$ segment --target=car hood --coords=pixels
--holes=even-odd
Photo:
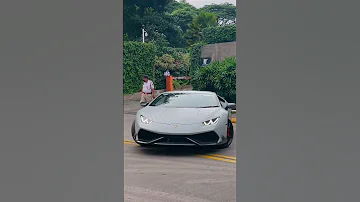
[[[189,124],[200,123],[207,120],[215,118],[218,113],[222,108],[219,107],[215,108],[176,108],[156,107],[146,107],[139,111],[139,114],[144,116],[150,119],[155,122],[167,124]]]

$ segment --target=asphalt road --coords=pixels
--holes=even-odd
[[[124,115],[124,165],[124,197],[126,202],[211,202],[236,202],[236,143],[235,139],[229,148],[221,150],[201,150],[190,148],[178,147],[166,148],[143,148],[137,145],[132,141],[130,129],[135,116],[132,113]],[[236,123],[234,127],[236,131]]]

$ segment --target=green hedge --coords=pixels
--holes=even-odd
[[[229,57],[222,61],[215,61],[211,63],[207,66],[201,68],[196,71],[192,80],[192,85],[194,90],[210,91],[218,93],[221,96],[225,98],[228,102],[232,102],[236,103],[236,57]]]
[[[188,50],[185,48],[181,48],[165,47],[157,46],[157,56],[160,56],[164,54],[167,54],[172,55],[176,60],[176,56],[179,54],[184,53],[188,53]]]
[[[202,49],[205,44],[206,43],[200,42],[195,44],[190,47],[190,69],[189,76],[193,76],[196,71],[200,68],[202,63],[201,59],[201,55]]]
[[[218,43],[231,42],[236,41],[236,25],[226,25],[224,26],[210,27],[203,29],[203,39],[205,43],[210,44]]]
[[[156,89],[166,89],[166,80],[163,74],[166,71],[163,69],[158,67],[154,69],[155,61],[155,56],[159,57],[164,54],[169,54],[178,61],[182,56],[181,54],[188,53],[187,49],[167,47],[163,47],[157,46],[153,43],[145,43],[129,41],[125,41],[124,44],[124,60],[123,64],[124,70],[124,77],[123,81],[124,87],[124,94],[132,94],[140,91],[142,84],[142,79],[141,77],[145,74],[149,75],[150,79],[153,80]],[[185,71],[180,71],[179,75],[175,74],[174,76],[187,76],[187,71],[183,70]]]
[[[153,43],[129,42],[124,42],[123,73],[123,80],[124,88],[123,90],[124,94],[130,94],[140,92],[142,85],[142,77],[145,73],[151,78],[153,74],[153,68],[155,63],[156,47]]]
[[[166,89],[166,77],[164,75],[164,70],[160,68],[156,68],[155,71],[155,80],[154,78],[155,89]]]

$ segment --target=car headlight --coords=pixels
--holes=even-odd
[[[218,121],[220,117],[216,117],[218,118],[211,119],[207,121],[204,121],[203,124],[207,126],[216,124]]]
[[[149,124],[153,121],[149,119],[141,115],[140,114],[140,118],[142,122],[146,124]]]

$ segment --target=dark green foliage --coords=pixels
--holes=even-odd
[[[171,55],[176,59],[178,59],[179,55],[178,58],[176,55],[183,53],[188,53],[188,50],[184,48],[174,48],[170,47],[158,46],[156,50],[157,50],[157,56],[162,56],[160,55],[167,54]]]
[[[216,15],[214,13],[200,12],[192,22],[189,26],[189,28],[186,33],[185,36],[188,45],[190,45],[190,46],[203,40],[202,30],[205,28],[218,26],[216,19]]]
[[[162,47],[157,47],[157,56],[160,57],[165,54],[167,54],[171,56],[177,61],[183,62],[183,55],[189,52],[187,51],[189,50],[182,48]],[[157,85],[157,89],[165,89],[165,78],[163,75],[163,73],[167,70],[159,67],[157,67],[155,71],[156,77],[155,77]],[[188,76],[189,70],[190,69],[185,66],[187,65],[182,65],[183,68],[180,69],[176,71],[170,71],[172,76]]]
[[[194,6],[186,2],[182,1],[173,0],[168,4],[167,4],[166,8],[166,12],[171,13],[175,11],[175,10],[186,9],[191,9],[195,11],[198,10]]]
[[[222,64],[223,69],[218,73],[214,82],[216,90],[219,94],[225,98],[228,102],[232,102],[236,103],[236,57],[225,59]]]
[[[205,44],[202,42],[200,42],[195,44],[190,47],[190,76],[192,76],[194,72],[196,72],[201,66],[201,53],[202,49]]]
[[[234,4],[226,3],[222,3],[224,4],[216,4],[206,5],[202,8],[200,10],[202,11],[214,13],[216,15],[218,24],[221,26],[232,24],[235,24],[236,18],[236,6],[232,5]]]
[[[155,44],[151,43],[132,42],[126,41],[124,44],[124,60],[123,64],[124,70],[123,76],[124,75],[123,81],[124,85],[124,94],[130,94],[140,92],[142,85],[142,76],[145,74],[149,75],[150,79],[153,80],[156,89],[165,89],[166,85],[165,78],[163,74],[166,70],[162,68],[158,67],[154,68],[155,64],[155,60],[156,56],[160,56],[164,54],[169,54],[177,61],[181,60],[182,54],[187,53],[186,49],[179,48],[163,47],[156,46]],[[173,76],[187,76],[189,70],[185,68],[177,71],[171,72]]]
[[[201,68],[201,52],[203,45],[208,44],[235,41],[236,27],[227,26],[230,24],[234,24],[236,19],[236,7],[230,4],[207,5],[202,8],[198,9],[188,3],[184,0],[125,0],[124,5],[124,94],[139,92],[141,88],[142,82],[141,78],[143,74],[148,74],[155,84],[156,89],[165,89],[164,67],[171,67],[170,73],[174,76],[193,76],[195,72]],[[144,38],[146,43],[142,44],[142,33],[141,28],[144,28],[149,35]],[[226,73],[216,74],[227,77],[232,76]],[[221,86],[213,86],[213,88],[220,88]],[[226,25],[223,29],[219,27]],[[220,85],[220,82],[213,84]]]
[[[141,31],[142,25],[145,25],[149,23],[154,22],[158,24],[167,20],[158,18],[156,19],[152,19],[151,16],[158,16],[164,14],[165,8],[173,0],[154,0],[150,1],[138,0],[124,0],[123,4],[124,18],[124,34],[128,35],[129,40],[136,40],[141,39]]]
[[[182,35],[182,31],[180,27],[175,23],[175,19],[168,13],[166,11],[169,4],[173,2],[173,0],[124,0],[124,34],[127,34],[127,39],[130,41],[142,41],[142,33],[141,29],[144,27],[148,34],[148,37],[146,37],[146,42],[161,41],[161,44],[165,42],[172,46],[180,47],[184,47],[186,44],[186,42]]]
[[[203,39],[205,43],[210,44],[218,43],[231,42],[236,41],[236,25],[225,25],[227,26],[210,27],[203,29]]]
[[[155,89],[166,89],[166,79],[164,75],[163,75],[165,71],[164,70],[160,68],[156,68],[155,71],[155,80],[154,78]]]
[[[192,79],[192,85],[194,90],[202,90],[215,92],[226,99],[229,102],[236,102],[236,57],[231,57],[221,61],[215,61],[211,63],[207,66],[201,68],[197,70]]]
[[[130,42],[124,42],[124,47],[123,70],[123,77],[124,91],[123,89],[124,94],[130,94],[140,92],[142,85],[142,75],[146,74],[152,77],[153,69],[155,62],[156,47],[153,43]]]
[[[180,27],[183,31],[184,32],[186,32],[187,29],[189,29],[189,24],[193,21],[197,14],[197,11],[193,9],[189,8],[181,8],[183,9],[179,9],[172,12],[171,15],[174,19],[175,21]]]
[[[187,48],[193,44],[203,40],[202,30],[207,27],[234,24],[236,20],[236,7],[230,3],[205,5],[203,8],[198,9],[191,5],[185,1],[167,0],[124,0],[124,36],[124,40],[129,41],[142,41],[142,33],[141,28],[145,28],[148,34],[148,35],[145,39],[146,42],[152,42],[166,46]]]
[[[176,89],[174,90],[180,89],[189,84],[189,80],[173,80],[174,89]]]
[[[216,78],[217,75],[221,69],[219,67],[220,63],[218,62],[212,62],[211,65],[204,67],[200,68],[194,72],[194,74],[191,80],[191,84],[192,84],[194,90],[203,90],[216,92],[216,90],[214,82]]]

